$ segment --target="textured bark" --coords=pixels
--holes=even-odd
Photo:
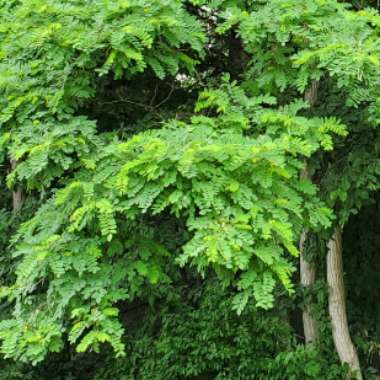
[[[329,312],[331,320],[333,338],[336,350],[342,363],[347,363],[352,372],[355,372],[357,380],[362,380],[362,376],[358,356],[350,336],[347,319],[344,288],[343,273],[342,250],[342,235],[340,229],[336,228],[334,233],[328,244],[327,267],[327,279],[329,287]]]
[[[311,82],[311,84],[306,90],[304,96],[305,101],[306,101],[311,105],[309,106],[313,106],[315,105],[317,101],[318,93],[319,81],[315,80]]]
[[[13,213],[15,213],[19,212],[22,206],[23,201],[23,197],[22,190],[19,188],[15,188],[12,193],[13,211]],[[17,165],[17,161],[15,160],[11,160],[11,169],[13,170],[15,169]]]
[[[315,283],[316,275],[316,270],[315,263],[309,262],[305,259],[304,251],[304,247],[307,236],[307,231],[305,230],[301,233],[299,246],[300,256],[300,281],[302,286],[309,287]],[[313,316],[311,310],[311,306],[306,303],[302,314],[305,343],[313,343],[318,337],[317,321]],[[305,92],[304,99],[312,106],[314,106],[317,100],[319,81],[313,81],[310,86]],[[305,167],[301,174],[301,178],[310,178],[307,165],[305,163]]]
[[[316,271],[315,264],[311,262],[306,261],[304,257],[304,246],[307,236],[307,232],[306,230],[301,233],[299,248],[301,253],[300,258],[300,281],[302,286],[306,287],[310,287],[315,283],[316,275]],[[305,343],[311,343],[315,341],[318,337],[318,327],[317,322],[313,315],[311,311],[311,305],[306,303],[302,315]]]

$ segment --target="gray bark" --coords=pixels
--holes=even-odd
[[[329,289],[329,312],[331,320],[333,338],[336,350],[342,363],[347,363],[350,369],[356,376],[356,380],[362,380],[359,359],[355,348],[352,342],[349,331],[346,310],[345,296],[343,274],[342,249],[342,234],[340,229],[336,228],[331,239],[328,243],[327,268],[327,278]]]
[[[300,279],[301,285],[307,288],[311,286],[315,283],[316,275],[316,268],[315,263],[309,262],[305,259],[304,251],[304,247],[307,236],[307,230],[305,230],[301,233],[299,246],[300,256]],[[311,310],[311,306],[306,303],[302,314],[304,334],[306,343],[311,343],[318,339],[318,327],[316,319],[313,316]],[[312,106],[314,106],[317,100],[319,81],[313,81],[310,86],[305,92],[304,99]],[[301,174],[301,178],[310,178],[307,165],[305,163],[305,167]]]
[[[21,188],[17,187],[12,191],[13,214],[19,212],[22,206],[23,200],[23,196]],[[11,169],[13,170],[15,169],[17,165],[17,161],[12,159],[11,162]]]
[[[301,255],[300,256],[300,279],[301,285],[307,288],[311,286],[315,283],[316,275],[316,271],[315,264],[306,260],[304,256],[304,246],[307,236],[307,232],[305,229],[301,234],[299,247]],[[306,303],[302,315],[303,325],[305,340],[306,343],[311,343],[318,339],[318,327],[316,319],[313,316],[311,309],[311,305]]]
[[[311,105],[309,106],[313,106],[315,105],[317,101],[318,93],[319,81],[315,80],[313,80],[310,86],[306,90],[304,96],[305,101],[306,101]]]

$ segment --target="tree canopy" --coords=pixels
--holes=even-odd
[[[308,379],[341,379],[345,377],[376,379],[376,360],[380,360],[379,310],[370,308],[379,305],[376,250],[379,246],[380,132],[380,16],[373,1],[345,3],[335,0],[186,1],[182,0],[0,0],[0,172],[1,184],[0,243],[2,248],[0,340],[5,378],[44,378],[55,364],[62,379],[90,378],[73,367],[90,365],[93,380],[108,379]],[[303,309],[314,318],[319,332],[309,344],[302,344],[303,330],[299,320]],[[308,285],[302,282],[304,268],[299,269],[300,257],[314,267]],[[347,343],[340,342],[339,322],[346,327]],[[346,359],[346,347],[361,359]],[[371,305],[357,295],[370,292]],[[103,367],[96,362],[98,356],[105,358]]]

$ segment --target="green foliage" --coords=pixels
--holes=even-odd
[[[0,6],[1,10],[0,47],[0,105],[1,109],[0,124],[3,130],[10,130],[10,149],[2,148],[15,159],[22,159],[23,163],[10,179],[26,180],[28,187],[49,186],[53,179],[61,177],[64,171],[76,168],[94,146],[94,123],[74,113],[96,95],[97,82],[100,76],[111,75],[114,79],[129,78],[150,68],[160,78],[176,74],[179,69],[193,70],[197,56],[201,55],[204,38],[200,24],[185,11],[181,1],[167,1],[150,3],[143,1],[99,1],[89,3],[78,1],[65,2],[49,1],[1,1]],[[191,53],[181,47],[185,45],[191,48]]]
[[[179,265],[192,264],[203,274],[211,265],[225,284],[235,284],[240,291],[234,302],[234,307],[240,313],[253,293],[259,307],[272,307],[272,293],[277,279],[288,291],[292,290],[290,276],[294,269],[288,254],[297,255],[295,241],[303,223],[310,223],[311,229],[329,225],[330,213],[316,197],[316,191],[311,183],[298,179],[304,160],[322,145],[328,149],[329,132],[344,133],[344,128],[332,119],[308,119],[294,115],[298,108],[291,105],[276,111],[263,110],[261,103],[274,100],[247,97],[239,87],[232,85],[230,95],[210,90],[201,95],[196,109],[225,105],[215,116],[195,116],[189,124],[172,121],[161,129],[138,134],[125,142],[108,145],[98,153],[96,168],[83,168],[72,182],[57,193],[55,198],[40,209],[36,216],[23,226],[14,242],[18,248],[15,254],[25,256],[17,270],[17,281],[5,291],[17,304],[13,320],[1,324],[3,351],[7,356],[16,356],[23,360],[41,360],[45,351],[36,351],[25,345],[24,330],[33,315],[37,314],[44,320],[44,331],[39,331],[38,348],[56,350],[56,337],[67,330],[72,344],[79,339],[78,352],[91,347],[96,350],[99,343],[109,342],[118,354],[122,355],[121,326],[117,319],[117,312],[108,313],[117,301],[134,298],[136,282],[145,278],[152,284],[169,281],[163,266],[167,257],[175,255]],[[154,238],[147,254],[141,251],[139,221],[162,216],[183,220],[183,233],[190,232],[189,238],[171,254],[166,249],[167,243]],[[36,285],[48,277],[46,294],[36,293]],[[107,246],[113,243],[117,246],[111,262],[106,259]],[[19,338],[9,331],[8,323],[13,323],[13,331],[20,330]],[[43,321],[33,318],[32,331]],[[153,229],[153,236],[160,236],[159,229]],[[78,309],[78,301],[88,301]]]
[[[0,170],[1,188],[0,241],[5,253],[0,292],[3,308],[0,324],[1,353],[7,358],[35,364],[69,346],[85,356],[90,351],[104,354],[108,343],[130,378],[237,378],[262,378],[270,373],[271,379],[339,379],[343,373],[320,347],[296,347],[288,328],[273,314],[257,310],[273,308],[275,291],[293,294],[300,232],[306,229],[323,239],[333,221],[342,225],[373,200],[380,184],[379,137],[380,74],[379,15],[372,9],[354,3],[358,10],[336,0],[190,1],[103,0],[87,1],[0,0]],[[187,301],[182,310],[179,297],[169,307],[167,291],[174,299],[192,268],[204,279],[216,275],[218,284],[195,296],[197,307]],[[136,301],[152,304],[165,298],[166,305],[131,332],[126,329],[124,311]],[[11,215],[11,191],[20,188],[26,201],[21,216]],[[116,377],[102,368],[97,376]],[[317,90],[316,99],[309,99],[313,85]],[[305,164],[312,179],[304,178]],[[158,318],[158,331],[153,331]]]
[[[326,74],[334,80],[339,89],[348,89],[347,105],[357,105],[365,101],[372,101],[377,94],[377,85],[379,81],[379,45],[377,28],[372,27],[379,19],[375,12],[368,10],[356,13],[347,9],[347,5],[338,3],[334,0],[320,1],[310,0],[302,2],[295,0],[272,0],[249,13],[235,8],[228,9],[224,15],[226,21],[217,28],[221,34],[238,23],[237,31],[244,44],[244,49],[253,56],[244,75],[249,78],[256,78],[254,86],[259,90],[269,91],[284,90],[292,87],[303,93],[310,81],[324,78]]]
[[[216,282],[206,282],[199,288],[183,290],[180,303],[176,302],[164,305],[162,314],[157,315],[155,310],[141,310],[146,316],[143,323],[140,323],[134,334],[127,334],[128,344],[126,357],[120,360],[111,360],[103,365],[94,376],[94,380],[113,378],[120,380],[135,379],[160,379],[164,377],[168,379],[253,379],[320,379],[322,375],[327,379],[342,379],[344,372],[340,367],[320,356],[313,347],[305,348],[294,344],[289,326],[272,314],[259,311],[250,303],[239,318],[231,309],[231,298],[227,292],[221,291]]]
[[[349,378],[347,375],[346,370],[339,365],[329,363],[328,360],[323,360],[321,357],[319,352],[312,346],[302,347],[304,346],[297,346],[294,351],[280,353],[276,358],[274,366],[274,369],[270,375],[270,379],[288,380],[309,379],[321,379],[322,377],[325,379],[336,379]]]
[[[277,316],[279,309],[269,312],[258,309],[250,302],[239,317],[232,309],[232,291],[222,290],[215,278],[202,281],[191,272],[187,272],[186,279],[177,280],[174,286],[168,287],[163,295],[152,304],[137,302],[126,309],[128,327],[124,339],[126,346],[126,357],[116,359],[108,350],[101,350],[102,360],[96,360],[95,354],[75,354],[67,351],[59,357],[55,355],[48,355],[47,360],[33,368],[27,365],[11,365],[7,363],[0,370],[0,374],[10,380],[24,379],[39,380],[51,379],[80,380],[88,379],[99,380],[113,378],[117,380],[140,379],[212,379],[289,379],[293,376],[307,380],[319,379],[322,372],[329,380],[341,380],[346,372],[335,363],[336,358],[326,356],[313,347],[305,348],[295,343],[293,332],[288,324]]]
[[[95,135],[96,128],[95,123],[88,120],[83,117],[76,117],[60,123],[53,120],[47,121],[42,124],[37,120],[23,123],[22,129],[12,134],[12,143],[8,148],[9,153],[13,158],[19,162],[15,170],[8,176],[7,180],[9,186],[18,181],[25,181],[28,189],[40,189],[46,187],[50,187],[55,178],[59,178],[68,170],[74,170],[83,165],[91,165],[91,153],[96,149],[100,148],[101,143]]]
[[[230,28],[234,28],[242,40],[244,49],[251,55],[244,73],[245,86],[256,93],[269,92],[276,95],[287,90],[286,98],[294,98],[298,92],[305,93],[312,80],[320,82],[314,113],[324,116],[337,116],[346,120],[350,141],[349,146],[343,144],[332,159],[328,158],[329,168],[322,168],[321,176],[325,177],[321,185],[330,206],[335,208],[343,225],[352,213],[356,213],[379,188],[380,163],[379,159],[378,104],[380,96],[379,89],[379,67],[380,62],[379,35],[380,16],[371,8],[355,12],[346,4],[339,3],[334,0],[309,1],[273,0],[261,5],[255,5],[247,11],[240,8],[230,8],[223,14],[224,22],[218,28],[219,33],[226,33]],[[352,108],[362,108],[353,115]],[[317,100],[321,95],[327,102]],[[346,174],[342,180],[342,172]]]

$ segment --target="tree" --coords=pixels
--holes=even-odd
[[[341,226],[370,199],[379,187],[379,136],[378,129],[380,65],[379,17],[374,10],[355,10],[335,0],[276,0],[256,2],[214,2],[169,0],[152,3],[144,0],[118,1],[15,1],[0,2],[1,37],[0,52],[1,145],[3,161],[9,156],[13,164],[6,183],[34,205],[32,215],[17,230],[10,243],[17,266],[13,276],[7,277],[1,291],[10,313],[0,324],[3,355],[36,364],[49,353],[61,350],[67,340],[80,352],[101,349],[103,343],[110,343],[118,357],[124,355],[122,305],[161,295],[182,269],[195,268],[201,277],[215,273],[223,287],[234,289],[232,307],[240,314],[249,302],[267,310],[272,307],[277,283],[289,294],[295,293],[291,277],[296,268],[300,235],[302,249],[306,232],[322,235],[335,226]],[[341,250],[330,241],[328,272],[331,300],[338,305],[340,313],[331,312],[333,333],[340,323],[349,336],[344,303],[342,265],[331,266],[334,252],[337,264]],[[345,357],[342,346],[335,338],[337,353],[354,371],[359,369],[358,361]],[[223,57],[234,58],[234,66],[224,63]],[[304,314],[313,317],[308,304]]]

